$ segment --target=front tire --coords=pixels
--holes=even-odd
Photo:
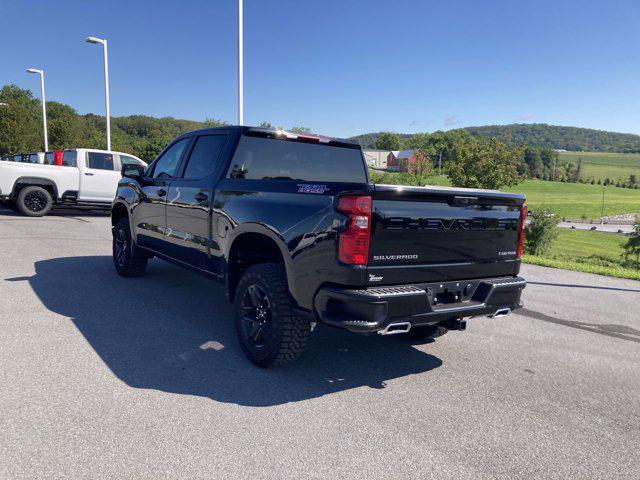
[[[282,267],[276,264],[257,264],[247,269],[243,274],[238,284],[235,297],[236,317],[236,328],[241,347],[248,359],[258,367],[265,368],[284,365],[297,359],[305,348],[311,329],[310,321],[296,315],[293,310],[293,301],[289,293],[285,274]]]
[[[25,215],[32,217],[40,217],[46,215],[51,209],[53,205],[53,200],[51,194],[45,189],[39,186],[27,186],[22,189],[18,195],[16,204],[19,211]]]
[[[118,221],[113,229],[113,260],[116,271],[120,276],[127,277],[137,277],[143,275],[147,267],[148,257],[138,251],[137,247],[133,245],[129,222],[125,217]]]

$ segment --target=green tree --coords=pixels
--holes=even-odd
[[[428,178],[431,167],[429,157],[419,150],[416,150],[414,154],[415,156],[415,160],[409,166],[408,172],[416,176],[421,184],[426,183],[426,179]]]
[[[6,103],[0,107],[0,155],[5,155],[30,152],[42,150],[43,144],[41,109],[41,104],[33,95],[31,91],[22,89],[14,85],[4,85],[0,91],[0,103]]]
[[[55,150],[78,147],[81,143],[82,139],[80,118],[76,111],[67,105],[52,101],[47,103],[48,130],[49,140],[49,148]]]
[[[532,178],[542,178],[544,171],[545,166],[542,159],[540,149],[533,147],[526,147],[524,153],[524,163],[526,164],[529,176]]]
[[[558,235],[558,228],[559,218],[555,217],[552,212],[543,209],[533,212],[528,217],[532,220],[525,230],[525,252],[532,255],[545,255]]]
[[[389,132],[382,132],[376,140],[375,145],[377,149],[384,150],[394,151],[395,150],[400,150],[401,144],[400,137],[396,134]]]
[[[470,138],[458,143],[453,147],[452,158],[447,164],[446,172],[455,187],[496,189],[505,186],[515,186],[525,178],[518,171],[518,166],[521,161],[524,147],[509,147],[495,138],[487,142],[480,142],[475,139]]]
[[[624,254],[626,259],[634,263],[635,266],[640,266],[640,215],[635,220],[633,232],[623,247],[625,253]]]
[[[270,122],[264,121],[260,123],[259,127],[262,128],[269,128],[267,129],[275,128]]]
[[[311,130],[309,128],[305,127],[294,127],[289,130],[293,133],[302,134],[307,134],[311,133]]]

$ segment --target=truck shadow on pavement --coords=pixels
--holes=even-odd
[[[250,406],[269,406],[304,400],[359,387],[384,388],[387,380],[436,369],[443,363],[440,359],[416,349],[407,338],[356,335],[320,325],[313,333],[307,350],[297,363],[277,369],[260,370],[246,360],[237,344],[232,307],[225,298],[223,288],[214,282],[160,261],[151,260],[146,277],[127,279],[117,277],[109,256],[85,256],[53,259],[35,262],[35,276],[11,279],[7,281],[28,281],[46,308],[71,320],[104,362],[118,378],[131,387],[207,397],[217,401]]]

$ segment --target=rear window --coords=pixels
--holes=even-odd
[[[77,152],[72,150],[68,151],[64,151],[63,153],[62,160],[62,164],[63,166],[67,166],[76,167],[77,165]]]
[[[320,181],[325,182],[366,183],[366,176],[361,151],[357,149],[258,137],[242,136],[229,170],[229,178],[272,180]]]

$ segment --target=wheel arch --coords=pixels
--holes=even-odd
[[[228,295],[231,302],[235,300],[235,291],[242,273],[251,266],[260,263],[280,263],[284,269],[290,294],[296,300],[290,256],[285,243],[277,233],[263,225],[257,224],[249,224],[235,229],[233,238],[226,253],[227,265],[227,285]]]
[[[52,196],[53,202],[57,201],[59,197],[57,184],[52,180],[45,178],[29,176],[24,176],[16,179],[13,185],[12,196],[16,199],[22,189],[29,186],[38,186],[43,188],[48,191]]]

